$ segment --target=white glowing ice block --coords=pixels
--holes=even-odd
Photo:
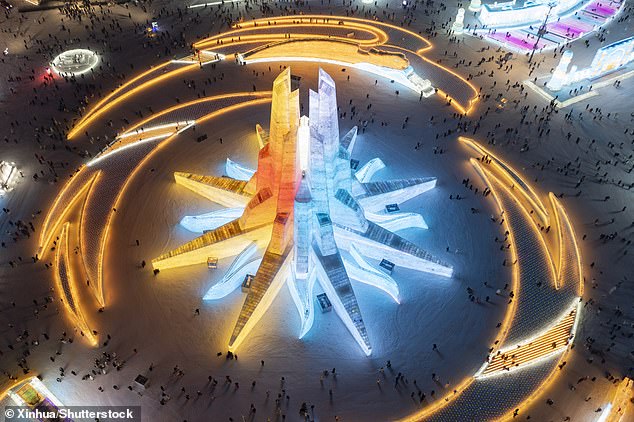
[[[12,163],[1,161],[0,164],[0,196],[7,192],[12,190],[15,184],[17,177],[18,172],[16,167],[14,163]]]
[[[301,322],[301,328],[299,338],[302,338],[309,332],[313,325],[314,321],[314,296],[313,291],[317,273],[313,270],[307,278],[297,278],[295,273],[290,274],[287,281],[287,285],[292,298],[295,304],[299,314]]]
[[[203,300],[217,300],[225,297],[238,288],[247,274],[255,274],[263,258],[258,258],[252,259],[253,255],[257,252],[258,246],[254,241],[246,247],[234,260],[229,268],[221,280],[210,288],[203,298]]]
[[[227,176],[231,177],[231,178],[244,181],[248,181],[252,178],[255,173],[255,170],[251,169],[231,160],[231,159],[227,158],[225,167]]]
[[[208,230],[212,230],[238,218],[242,215],[244,209],[240,207],[228,208],[207,213],[195,216],[185,216],[179,224],[189,231],[197,233],[202,233]]]
[[[362,183],[369,182],[372,178],[376,172],[386,167],[383,161],[379,158],[374,158],[361,167],[355,174],[357,180]]]
[[[366,257],[378,260],[386,259],[400,266],[407,268],[438,275],[448,278],[452,276],[453,271],[452,267],[434,258],[430,254],[403,238],[373,223],[369,223],[371,228],[364,233],[336,225],[334,232],[337,245],[341,248],[349,251],[352,244],[362,254]]]
[[[399,304],[399,290],[396,281],[389,275],[375,268],[365,260],[353,244],[348,251],[354,261],[343,259],[344,265],[350,278],[365,284],[367,284],[383,291],[390,295],[395,302]]]
[[[398,231],[412,228],[429,229],[421,214],[408,212],[388,213],[383,211],[381,212],[366,212],[365,216],[368,220],[373,222],[390,231]]]

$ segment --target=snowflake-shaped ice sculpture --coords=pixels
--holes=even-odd
[[[227,208],[207,214],[183,219],[182,224],[191,230],[203,232],[199,237],[154,259],[153,268],[163,269],[208,262],[209,258],[219,259],[236,256],[225,276],[209,290],[204,299],[220,299],[239,287],[246,274],[255,273],[229,342],[232,351],[241,343],[270,305],[283,285],[287,284],[301,319],[300,339],[310,330],[314,319],[313,285],[318,281],[334,309],[366,355],[371,353],[371,345],[350,278],[363,282],[383,290],[398,302],[398,285],[388,273],[379,270],[367,260],[384,260],[390,264],[451,278],[452,268],[394,232],[409,227],[427,227],[420,214],[395,212],[398,205],[435,187],[436,178],[416,178],[374,182],[369,181],[373,174],[384,166],[380,159],[374,159],[357,171],[351,168],[350,158],[357,136],[357,127],[353,128],[340,141],[335,85],[331,77],[320,68],[318,92],[310,91],[309,116],[300,117],[298,91],[291,91],[290,67],[274,80],[269,135],[258,125],[256,129],[260,146],[257,170],[251,170],[227,159],[227,177],[202,176],[186,173],[175,173],[176,182]],[[259,248],[265,249],[262,258],[254,258]],[[349,258],[342,257],[340,249],[347,250]]]

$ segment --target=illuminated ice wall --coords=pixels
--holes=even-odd
[[[590,80],[595,79],[629,64],[630,62],[634,61],[634,36],[608,45],[598,49],[590,66],[579,70],[575,64],[568,71],[573,55],[572,51],[567,50],[563,53],[559,63],[547,85],[548,88],[554,91],[558,91],[563,87],[585,80]]]

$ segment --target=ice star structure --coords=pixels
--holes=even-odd
[[[315,284],[319,283],[329,303],[366,355],[371,355],[372,347],[351,279],[370,285],[382,290],[398,303],[400,288],[387,270],[397,266],[450,278],[453,268],[394,232],[412,227],[427,228],[420,214],[400,212],[398,205],[433,188],[436,178],[416,178],[382,181],[369,181],[373,174],[385,166],[380,159],[374,159],[356,172],[351,157],[357,137],[356,126],[340,139],[335,82],[325,71],[319,69],[318,92],[309,91],[309,116],[300,116],[299,90],[291,91],[291,68],[287,68],[273,82],[270,125],[268,133],[257,124],[256,131],[260,145],[257,170],[251,170],[227,159],[226,173],[231,177],[207,176],[178,172],[174,175],[177,183],[227,208],[195,217],[185,217],[181,223],[190,230],[204,232],[200,236],[154,259],[153,268],[162,270],[207,262],[211,266],[219,259],[235,257],[227,272],[205,295],[205,299],[216,300],[224,297],[243,284],[247,294],[229,341],[229,350],[235,350],[270,306],[283,285],[287,285],[301,319],[300,339],[308,333],[314,322]]]

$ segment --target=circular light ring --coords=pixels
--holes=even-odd
[[[99,62],[99,55],[91,50],[85,49],[72,49],[64,52],[58,55],[51,63],[51,67],[55,72],[61,76],[76,76],[84,74],[96,67]]]

